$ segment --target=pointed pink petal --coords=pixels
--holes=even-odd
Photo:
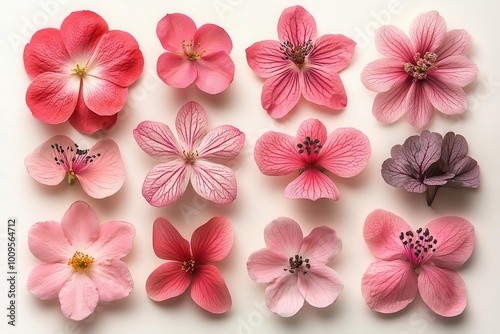
[[[434,113],[434,107],[426,93],[432,90],[426,87],[430,81],[428,77],[425,83],[415,82],[412,81],[412,84],[408,93],[406,102],[407,116],[409,122],[413,127],[418,128],[422,128],[426,126],[431,119]]]
[[[198,52],[203,51],[205,55],[209,55],[213,53],[221,51],[227,54],[231,53],[233,47],[231,38],[225,30],[219,26],[212,24],[204,24],[194,33],[193,40],[193,45],[195,46],[199,44]]]
[[[390,25],[384,25],[377,29],[375,36],[375,43],[377,51],[384,56],[391,59],[396,59],[401,61],[404,63],[414,61],[415,52],[411,42],[407,35],[398,27]]]
[[[410,27],[410,37],[415,47],[415,51],[420,53],[423,55],[427,52],[434,52],[440,46],[441,46],[445,38],[447,30],[446,24],[444,20],[437,11],[433,10],[422,14],[415,18]]]
[[[335,302],[343,289],[343,284],[337,272],[327,266],[319,265],[315,266],[316,261],[311,264],[311,269],[304,275],[298,273],[298,287],[300,292],[308,303],[314,307],[323,308],[328,306]]]
[[[298,102],[301,95],[301,86],[298,72],[290,68],[278,75],[278,76],[267,79],[263,86],[261,98],[262,107],[266,110],[268,114],[274,118],[283,118]]]
[[[289,274],[284,269],[290,268],[289,259],[290,258],[281,253],[278,253],[269,249],[265,248],[252,253],[249,257],[247,263],[247,270],[250,278],[258,283],[269,283],[282,276]]]
[[[472,47],[472,37],[465,30],[461,29],[455,29],[447,32],[444,39],[442,43],[435,51],[438,57],[437,60],[439,62],[451,56],[465,55],[469,52]]]
[[[166,52],[161,54],[157,62],[157,73],[161,80],[165,82],[169,86],[176,88],[184,88],[193,83],[197,76],[197,70],[193,62],[184,56],[174,53]]]
[[[386,92],[390,90],[397,89],[397,87],[403,84],[406,79],[408,79],[408,74],[403,70],[404,64],[401,60],[382,58],[368,64],[363,70],[361,74],[361,80],[364,86],[371,91],[380,92]]]
[[[263,174],[272,176],[287,175],[298,170],[304,166],[303,160],[298,153],[297,143],[295,138],[289,135],[272,131],[270,131],[263,134],[256,142],[254,150],[254,158],[258,167]]]
[[[231,297],[226,285],[223,277],[218,269],[212,265],[208,264],[206,265],[197,266],[193,275],[193,280],[191,290],[191,296],[194,302],[201,307],[209,312],[216,314],[221,314],[226,312],[231,307],[232,303]]]
[[[27,287],[28,291],[38,298],[45,300],[53,299],[57,298],[61,289],[74,273],[73,268],[65,263],[43,263],[32,269],[27,279]]]
[[[325,126],[322,122],[317,119],[311,119],[306,120],[302,122],[297,131],[296,138],[297,143],[304,141],[308,136],[314,142],[317,138],[320,144],[326,143],[327,135],[327,130]]]
[[[235,68],[233,61],[227,53],[223,52],[218,52],[207,55],[205,55],[200,59],[195,61],[194,65],[196,66],[197,76],[194,82],[199,89],[209,94],[217,94],[225,90],[230,85],[234,78]]]
[[[478,69],[476,65],[471,61],[464,56],[458,55],[456,56],[450,56],[443,60],[439,60],[436,64],[437,68],[436,70],[430,72],[431,77],[436,77],[441,81],[451,85],[451,84],[456,85],[460,87],[464,87],[472,82],[477,78],[478,74]]]
[[[245,134],[238,129],[230,125],[222,125],[210,130],[203,139],[197,150],[199,158],[207,159],[211,161],[222,161],[234,159],[240,152],[245,142]]]
[[[409,77],[399,85],[386,92],[379,93],[375,98],[372,110],[373,114],[378,121],[384,123],[392,123],[399,119],[406,111],[406,104],[407,96],[413,81]]]
[[[103,262],[93,264],[89,274],[96,286],[99,294],[99,299],[102,301],[112,301],[122,299],[130,294],[134,286],[133,280],[126,264],[119,260],[114,259],[110,260],[107,260]]]
[[[109,81],[101,79],[88,75],[83,77],[82,85],[83,89],[82,92],[84,101],[88,108],[98,115],[103,116],[109,116],[115,114],[122,109],[125,104],[127,98],[128,90],[126,87],[121,87]]]
[[[191,175],[191,183],[197,194],[206,199],[217,204],[229,204],[233,202],[237,195],[237,187],[236,178],[233,171],[228,167],[207,161],[197,160],[195,164],[192,165],[193,172]]]
[[[83,251],[87,250],[90,245],[98,238],[99,232],[99,223],[95,214],[91,207],[86,203],[82,201],[76,201],[71,205],[62,218],[61,222],[61,226],[70,243],[76,250]]]
[[[304,303],[304,297],[300,292],[298,286],[298,279],[296,274],[289,274],[288,275],[284,275],[269,284],[265,291],[265,298],[268,309],[272,312],[284,317],[290,317],[296,314],[300,310]]]
[[[190,101],[183,105],[177,114],[175,123],[177,132],[183,149],[191,152],[198,148],[201,142],[206,135],[208,124],[207,115],[205,109],[198,103],[194,101]]]
[[[280,50],[280,45],[279,41],[269,40],[257,42],[246,49],[246,57],[249,67],[253,70],[255,74],[264,78],[268,78],[276,76],[282,73],[289,65],[291,61],[283,59],[283,54]]]
[[[180,148],[177,140],[168,126],[163,123],[151,121],[142,121],[133,132],[134,138],[142,150],[149,155],[156,158],[174,159],[180,157],[182,151]]]
[[[418,289],[423,300],[433,311],[442,316],[447,317],[451,317],[456,316],[462,313],[466,306],[466,289],[465,284],[461,277],[454,271],[439,268],[433,265],[423,265],[418,278]]]
[[[317,164],[325,168],[334,174],[345,178],[354,176],[358,174],[364,169],[367,164],[371,154],[371,148],[367,136],[357,129],[351,128],[338,128],[330,134],[319,153]]]
[[[371,212],[367,217],[364,224],[363,233],[364,238],[367,245],[372,254],[378,258],[385,260],[406,259],[402,242],[399,238],[400,234],[412,230],[410,226],[400,217],[388,211],[378,209]]]
[[[286,187],[285,192],[285,197],[289,199],[296,199],[300,198],[313,200],[314,201],[320,198],[328,198],[334,200],[339,200],[339,192],[336,186],[330,178],[316,168],[308,168],[303,172]]]
[[[398,260],[391,261],[379,260],[370,265],[362,277],[361,288],[362,295],[370,308],[378,312],[385,313],[393,313],[401,310],[412,302],[417,292],[417,276],[413,270],[411,265],[408,261]]]
[[[146,284],[146,291],[148,296],[155,301],[163,301],[180,295],[185,292],[189,285],[191,280],[191,274],[188,273],[181,269],[181,264],[177,262],[166,262],[154,270],[147,279]]]
[[[322,226],[313,229],[308,236],[304,238],[299,254],[304,258],[308,258],[316,267],[316,264],[321,265],[325,264],[332,260],[340,251],[342,247],[342,242],[334,230],[326,226]]]
[[[434,263],[440,267],[448,269],[454,269],[464,264],[471,255],[474,247],[474,243],[475,234],[473,225],[463,218],[451,216],[438,218],[431,221],[426,226],[429,230],[431,235],[438,241],[435,246],[436,250],[430,259]]]
[[[89,109],[83,100],[81,91],[78,100],[77,105],[73,113],[69,119],[70,124],[78,131],[85,134],[92,134],[99,130],[107,130],[114,126],[117,120],[118,116],[117,114],[112,115],[108,116],[102,116],[98,115]]]
[[[315,39],[317,33],[315,20],[311,14],[301,6],[292,6],[294,7],[289,7],[284,10],[281,15],[278,22],[278,35],[281,42],[302,43]]]
[[[299,254],[303,239],[302,231],[298,223],[292,219],[287,217],[281,217],[274,220],[265,227],[264,236],[266,247],[277,254],[281,254],[288,258]]]
[[[45,222],[38,222],[31,227],[28,234],[28,245],[31,252],[36,258],[43,262],[53,263],[56,262],[66,263],[72,252],[73,251],[69,242],[61,227],[60,223],[53,221],[47,221]]]
[[[80,172],[75,172],[80,183],[84,191],[90,196],[98,199],[107,197],[116,193],[122,186],[125,180],[125,173],[121,156],[118,146],[112,139],[101,139],[88,151],[88,156],[96,156],[93,161],[87,164],[87,168]]]
[[[305,99],[311,102],[328,107],[334,110],[344,110],[347,104],[347,96],[342,82],[338,74],[334,72],[329,72],[322,68],[311,67],[303,71],[303,80],[304,80],[302,92]]]
[[[467,99],[464,91],[461,87],[451,84],[446,83],[438,79],[438,77],[427,77],[425,86],[423,84],[424,93],[434,108],[447,115],[456,115],[465,112],[467,108]]]
[[[157,36],[159,39],[163,48],[169,51],[182,51],[182,43],[190,43],[190,41],[193,37],[197,29],[193,20],[184,14],[176,13],[165,15],[158,23],[156,30]]]
[[[101,225],[98,237],[87,250],[90,255],[91,253],[96,262],[114,259],[120,259],[126,256],[131,251],[135,234],[135,229],[133,225],[122,221],[111,221]]]
[[[79,95],[80,81],[78,77],[67,74],[60,74],[48,72],[36,76],[27,89],[26,98],[26,102],[34,117],[48,124],[58,124],[68,120],[75,109]]]
[[[197,228],[193,233],[191,240],[192,255],[196,262],[201,263],[217,262],[223,260],[228,254],[233,244],[234,236],[231,224],[225,217],[213,217],[206,223]]]
[[[161,164],[156,166],[147,174],[142,187],[142,194],[149,204],[156,207],[160,207],[168,205],[176,201],[185,191],[189,182],[191,171],[182,160],[175,160],[168,163]]]
[[[328,34],[320,37],[314,42],[315,47],[308,57],[309,62],[314,66],[323,67],[327,67],[329,71],[338,72],[346,67],[353,56],[356,43],[352,39],[340,34]]]
[[[89,275],[81,274],[74,274],[66,283],[59,292],[59,298],[61,305],[61,310],[65,316],[73,320],[81,320],[87,318],[95,309],[99,300],[99,296],[96,285],[92,280]]]
[[[181,236],[177,229],[167,220],[165,218],[159,217],[154,221],[153,228],[153,248],[156,255],[161,259],[170,260],[181,262],[191,259],[191,254],[189,242]]]

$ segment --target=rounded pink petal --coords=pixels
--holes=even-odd
[[[90,255],[94,257],[95,262],[101,262],[107,260],[120,259],[126,256],[132,249],[135,233],[135,229],[133,225],[122,221],[111,221],[100,225],[99,234],[97,238],[87,250]]]
[[[82,320],[88,317],[95,309],[99,300],[99,294],[96,286],[88,274],[74,274],[66,283],[59,292],[59,298],[61,305],[61,310],[66,317],[75,320]]]
[[[39,299],[46,300],[58,298],[61,289],[74,273],[73,268],[65,263],[43,263],[32,269],[27,279],[27,290]]]
[[[364,238],[367,245],[372,254],[381,259],[386,260],[405,259],[404,250],[402,242],[399,238],[400,234],[412,230],[410,226],[400,217],[388,211],[378,209],[371,212],[367,217],[364,224],[363,233]]]
[[[234,239],[234,235],[232,227],[229,221],[223,217],[213,217],[206,223],[197,228],[193,233],[191,240],[191,248],[193,257],[197,263],[205,263],[221,261],[227,256],[233,244]]]
[[[398,27],[390,25],[383,25],[375,32],[375,43],[377,51],[384,56],[392,59],[396,59],[405,63],[414,61],[415,52],[411,42],[407,35]]]
[[[180,262],[186,261],[191,259],[191,254],[189,242],[181,236],[177,229],[165,218],[159,217],[154,221],[153,228],[153,248],[155,253],[159,258],[167,260],[172,260]]]
[[[329,262],[337,255],[338,255],[342,248],[342,242],[335,231],[329,227],[324,226],[313,229],[308,236],[304,238],[299,254],[305,259],[308,258],[311,262],[311,266],[314,266],[313,271],[317,265],[323,265]]]
[[[274,220],[265,227],[264,234],[265,243],[267,248],[275,253],[284,255],[286,259],[299,254],[303,239],[302,231],[298,223],[292,219],[287,217],[281,217]]]
[[[191,274],[181,269],[181,264],[177,262],[166,262],[154,270],[147,279],[146,284],[146,291],[148,296],[155,301],[163,301],[180,295],[185,292],[189,285],[191,280]]]
[[[115,114],[122,109],[125,104],[127,98],[128,88],[119,86],[109,81],[97,78],[90,75],[84,75],[82,85],[82,94],[84,101],[88,108],[98,115],[103,116],[109,116]]]
[[[401,85],[393,87],[391,90],[377,94],[374,101],[372,112],[377,121],[384,123],[392,123],[398,120],[406,111],[406,106],[407,96],[413,81],[408,77]]]
[[[142,188],[142,194],[149,204],[156,207],[160,207],[168,205],[180,198],[186,189],[190,179],[191,169],[188,169],[184,161],[179,160],[175,160],[168,163],[161,164],[154,167],[146,176]]]
[[[404,70],[404,63],[398,59],[382,58],[368,64],[361,72],[361,80],[364,86],[371,91],[380,92],[386,92],[395,89],[403,84],[406,79],[408,79],[408,74]]]
[[[193,274],[193,278],[191,290],[191,296],[194,302],[201,307],[209,312],[216,314],[221,314],[226,312],[231,307],[232,303],[230,294],[223,277],[218,269],[212,265],[209,264],[205,265],[197,266]]]
[[[38,222],[31,227],[28,233],[28,245],[31,252],[35,257],[41,261],[51,263],[57,262],[66,264],[68,258],[72,256],[72,248],[61,227],[60,223],[53,221],[47,221],[45,222]]]
[[[156,158],[175,159],[181,156],[182,151],[177,140],[168,126],[163,123],[151,121],[142,121],[133,132],[134,138],[142,150],[149,155]]]
[[[279,75],[289,67],[291,61],[283,59],[283,52],[280,51],[280,42],[272,40],[266,40],[264,41],[256,42],[246,49],[246,57],[249,67],[253,70],[255,74],[264,78],[270,78]]]
[[[233,61],[227,53],[223,52],[218,52],[205,55],[200,59],[194,62],[197,72],[197,76],[194,82],[199,89],[209,94],[218,94],[225,90],[230,85],[234,78],[235,68]]]
[[[165,52],[158,58],[157,65],[157,73],[161,80],[169,86],[176,88],[184,88],[193,83],[197,76],[197,70],[195,64],[185,56],[169,52]]]
[[[126,264],[119,260],[113,259],[93,264],[89,272],[89,275],[96,286],[101,301],[112,301],[121,299],[129,295],[134,287],[134,283]]]
[[[201,142],[206,135],[208,126],[208,121],[205,109],[198,103],[194,101],[190,101],[183,105],[177,114],[175,122],[177,133],[184,149],[191,152],[198,148]]]
[[[422,128],[426,126],[431,119],[434,113],[434,107],[430,101],[426,93],[432,89],[426,89],[425,87],[429,81],[427,78],[425,83],[416,82],[412,82],[410,89],[408,92],[406,103],[407,115],[408,120],[411,125],[416,128]]]
[[[430,76],[438,78],[439,80],[451,85],[456,85],[460,87],[464,87],[472,82],[477,78],[478,74],[478,69],[476,65],[471,61],[464,56],[457,55],[455,56],[450,56],[443,60],[441,60],[436,63],[437,69],[429,73]]]
[[[294,43],[299,43],[301,44],[315,39],[317,33],[315,20],[311,14],[301,6],[293,6],[285,9],[280,16],[278,23],[278,36],[280,41],[284,42],[288,41]]]
[[[447,30],[446,24],[444,20],[437,11],[433,10],[419,15],[413,21],[410,27],[410,37],[415,47],[415,51],[420,53],[423,55],[427,52],[434,52],[443,42],[445,38]]]
[[[305,275],[297,274],[298,278],[298,287],[300,292],[308,303],[314,307],[323,308],[328,306],[335,302],[343,289],[343,284],[337,272],[330,268],[322,265],[316,266],[313,263],[310,270]]]
[[[462,313],[466,306],[466,289],[465,284],[461,277],[454,271],[439,268],[433,265],[423,265],[418,278],[418,289],[423,301],[435,312],[440,315],[446,317],[451,317],[456,316]]]
[[[304,166],[302,158],[298,153],[296,138],[286,134],[270,131],[263,134],[256,142],[254,150],[254,158],[260,171],[264,174],[272,176],[287,175],[298,170]]]
[[[334,72],[330,72],[322,68],[310,67],[302,72],[303,74],[303,84],[302,93],[305,99],[311,102],[328,107],[334,110],[344,110],[347,104],[347,97],[344,86],[338,74]]]
[[[461,29],[454,29],[447,32],[444,39],[442,43],[435,51],[438,57],[438,63],[445,59],[451,56],[465,55],[469,52],[472,47],[472,37],[465,30]]]
[[[315,48],[311,52],[307,58],[313,66],[323,67],[327,67],[329,71],[338,72],[346,67],[352,58],[353,57],[356,43],[352,39],[340,34],[328,34],[320,37],[314,41]]]
[[[371,153],[371,148],[369,140],[367,136],[359,130],[352,128],[338,128],[329,135],[320,152],[316,164],[321,166],[336,175],[345,178],[354,176],[360,173],[366,166],[369,160]]]
[[[197,29],[193,20],[189,17],[183,14],[177,13],[168,14],[159,21],[157,25],[156,32],[163,48],[169,51],[178,51],[182,50],[182,43],[190,43],[190,41],[193,37]]]
[[[278,76],[267,79],[263,86],[261,98],[262,107],[266,110],[268,114],[274,118],[281,118],[288,114],[288,113],[298,102],[301,96],[302,89],[299,74],[296,70],[290,68],[278,75]]]
[[[284,317],[290,317],[296,314],[302,307],[304,303],[304,297],[300,292],[298,286],[298,280],[297,275],[293,274],[284,275],[269,284],[265,291],[265,298],[268,309],[272,312]]]
[[[222,125],[210,130],[203,139],[197,150],[199,158],[207,159],[211,161],[222,161],[234,159],[240,152],[245,142],[245,134],[238,129],[230,125]]]
[[[322,172],[316,168],[307,168],[285,188],[285,197],[289,199],[309,199],[314,201],[320,198],[328,198],[334,200],[338,200],[340,195],[338,189],[331,179]]]
[[[319,140],[319,144],[324,144],[327,139],[327,131],[325,126],[322,122],[317,119],[308,119],[303,121],[299,127],[297,131],[296,138],[297,143],[301,143],[303,140],[304,142],[308,136],[312,141]],[[297,151],[297,146],[295,146],[295,147]]]
[[[441,112],[448,115],[453,115],[460,114],[466,111],[467,107],[467,100],[466,95],[463,89],[457,85],[444,82],[437,77],[428,77],[426,80],[426,84],[422,85],[426,95],[432,106]]]
[[[202,51],[204,55],[209,55],[213,53],[221,51],[228,54],[231,53],[233,45],[230,37],[226,31],[222,28],[214,24],[204,24],[194,33],[193,40],[193,46],[200,45],[197,48],[198,52]]]
[[[417,292],[417,276],[412,267],[411,262],[400,260],[389,261],[379,260],[370,265],[362,277],[361,287],[361,291],[364,298],[369,307],[375,311],[383,313],[393,313],[401,310],[412,302]]]
[[[69,119],[70,124],[78,131],[85,134],[92,134],[99,130],[107,130],[114,126],[117,120],[118,116],[117,114],[112,115],[108,116],[102,116],[98,115],[89,109],[85,103],[81,92],[78,100],[77,105],[73,113]]]
[[[253,252],[249,257],[247,263],[247,270],[250,278],[258,283],[269,283],[282,276],[289,273],[283,269],[290,268],[289,257],[286,257],[283,253],[278,253],[266,248]]]
[[[237,187],[236,178],[233,171],[229,167],[208,161],[204,161],[199,159],[192,166],[191,183],[196,193],[206,199],[217,204],[230,204],[236,199],[237,193]]]
[[[99,224],[96,215],[90,206],[86,203],[82,201],[76,201],[71,205],[62,218],[61,222],[61,226],[70,243],[74,248],[76,250],[85,252],[88,248],[99,236]]]

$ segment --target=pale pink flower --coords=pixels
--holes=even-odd
[[[388,25],[380,27],[376,32],[375,41],[378,52],[386,57],[370,63],[365,67],[361,74],[361,80],[365,87],[378,93],[375,99],[372,112],[377,120],[384,123],[393,123],[406,113],[409,122],[413,127],[420,128],[426,126],[432,117],[435,109],[447,115],[455,115],[463,113],[467,107],[467,100],[463,87],[475,80],[478,74],[478,70],[475,64],[465,56],[472,47],[472,40],[469,34],[464,30],[453,30],[447,31],[446,23],[436,10],[419,15],[410,26],[410,38],[400,29],[394,26]]]
[[[28,245],[32,254],[43,263],[35,267],[28,276],[27,287],[32,294],[43,300],[59,298],[63,315],[74,320],[81,320],[89,316],[95,309],[99,301],[112,301],[121,299],[129,295],[133,288],[133,280],[125,263],[120,260],[131,251],[135,234],[135,229],[131,224],[120,221],[111,221],[100,225],[94,212],[85,202],[77,201],[71,205],[64,215],[60,223],[53,221],[38,222],[31,227],[28,234]]]
[[[303,122],[298,129],[296,137],[272,131],[266,133],[257,140],[254,152],[254,158],[261,172],[266,175],[275,176],[287,175],[298,171],[298,177],[285,188],[285,196],[290,199],[301,198],[316,200],[320,198],[329,198],[333,200],[339,200],[339,192],[335,184],[325,173],[327,171],[344,178],[352,177],[360,173],[367,164],[371,153],[369,139],[360,131],[353,128],[340,128],[327,135],[326,127],[318,119],[310,119]]]
[[[66,178],[68,184],[72,185],[78,180],[85,192],[91,197],[100,199],[114,194],[123,186],[125,175],[121,154],[117,145],[112,139],[102,139],[89,149],[82,149],[68,137],[63,135],[57,135],[44,142],[25,158],[25,165],[30,176],[42,184],[51,186],[58,185]]]
[[[184,14],[168,14],[159,21],[157,27],[157,35],[163,47],[167,51],[160,56],[157,62],[157,71],[159,76],[167,85],[177,88],[184,88],[194,83],[201,90],[210,94],[216,94],[225,90],[234,79],[235,67],[233,62],[229,55],[232,49],[232,42],[230,37],[224,29],[214,24],[205,24],[198,28],[192,19]]]
[[[343,288],[343,284],[338,274],[326,264],[334,258],[340,251],[342,247],[342,242],[333,229],[324,226],[313,229],[307,237],[303,238],[303,233],[298,223],[288,217],[279,217],[266,226],[264,233],[266,248],[262,249],[251,254],[247,263],[247,268],[250,278],[259,283],[269,283],[265,291],[266,304],[270,311],[285,317],[290,317],[297,313],[304,304],[304,300],[314,307],[323,308],[328,306],[335,302]]]
[[[379,259],[368,267],[363,277],[361,286],[362,294],[370,308],[380,313],[392,313],[402,310],[414,299],[418,290],[423,301],[436,313],[442,316],[449,317],[461,314],[466,305],[466,289],[463,279],[453,270],[464,264],[471,255],[474,247],[474,227],[466,220],[460,217],[448,216],[432,220],[425,226],[414,231],[403,219],[389,212],[379,209],[370,213],[366,219],[363,232],[366,243],[371,252]]]
[[[123,31],[109,29],[107,24],[102,17],[92,11],[80,11],[72,13],[64,19],[60,29],[48,28],[37,31],[26,46],[24,52],[24,63],[26,71],[33,80],[26,93],[26,102],[34,117],[48,124],[58,124],[68,120],[80,132],[89,134],[101,129],[108,129],[116,123],[118,111],[122,109],[126,102],[128,89],[139,77],[143,69],[143,56],[134,37]]]
[[[179,140],[176,139],[168,126],[162,123],[150,121],[145,121],[139,124],[133,132],[135,138],[141,149],[149,155],[164,161],[164,162],[154,167],[147,175],[143,183],[142,194],[151,205],[158,207],[169,205],[177,200],[185,191],[190,181],[197,194],[206,199],[218,204],[229,204],[235,200],[237,193],[236,179],[233,171],[228,167],[220,164],[219,162],[233,159],[238,155],[244,144],[245,134],[233,126],[227,125],[219,126],[207,132],[208,123],[206,113],[203,107],[196,102],[192,101],[182,106],[177,115],[175,124]]]
[[[146,282],[146,290],[149,297],[156,301],[163,301],[180,295],[186,291],[191,283],[191,297],[197,305],[209,312],[217,314],[225,313],[232,305],[231,297],[224,280],[218,268],[211,263],[223,260],[228,254],[233,244],[233,231],[231,225],[225,217],[215,217],[199,227],[193,232],[190,243],[182,237],[175,227],[167,220],[161,217],[156,219],[153,225],[153,247],[156,255],[160,258],[168,261],[161,265],[151,273]]]
[[[336,110],[343,110],[347,104],[347,96],[342,81],[337,73],[348,65],[354,53],[355,42],[344,35],[338,34],[328,34],[317,38],[316,22],[310,13],[301,6],[293,6],[284,10],[278,21],[278,41],[272,40],[266,40],[255,43],[246,49],[247,62],[251,69],[259,76],[267,79],[264,84],[261,97],[262,107],[274,118],[284,117],[298,102],[301,96],[311,102]]]

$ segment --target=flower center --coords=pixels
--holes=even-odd
[[[79,64],[76,64],[76,68],[75,68],[70,71],[74,72],[80,76],[83,76],[84,75],[87,68],[86,66],[81,68]]]
[[[414,60],[414,64],[408,62],[404,66],[405,72],[412,76],[414,81],[426,79],[428,71],[432,71],[438,69],[434,64],[437,59],[437,54],[430,52],[426,52],[422,58],[420,53],[416,53]]]
[[[320,149],[323,147],[321,144],[319,139],[317,139],[311,140],[311,137],[307,136],[303,142],[297,144],[298,152],[299,154],[303,154],[306,153],[308,157],[312,155],[310,154],[319,154]]]
[[[195,268],[195,261],[191,259],[192,260],[187,261],[183,261],[182,263],[181,270],[185,271],[187,273],[193,273],[193,272]]]
[[[54,159],[56,164],[63,167],[66,172],[68,184],[74,184],[76,180],[76,176],[75,175],[87,168],[90,163],[94,162],[94,160],[101,156],[100,152],[94,155],[88,155],[89,149],[83,150],[79,149],[77,144],[74,144],[74,146],[67,146],[65,149],[56,143],[51,145],[54,155]]]
[[[94,262],[94,258],[83,253],[79,251],[76,251],[73,256],[73,257],[69,259],[67,264],[73,267],[75,272],[84,273],[84,271],[87,275],[89,271],[92,263]]]
[[[302,256],[296,255],[293,257],[289,257],[289,262],[290,268],[284,268],[284,271],[288,271],[289,273],[294,274],[298,272],[302,273],[303,275],[307,274],[308,270],[310,270],[311,266],[309,262],[309,259],[305,259],[303,260]]]
[[[182,45],[183,53],[188,59],[193,60],[199,60],[206,51],[207,50],[202,50],[200,53],[198,50],[202,44],[198,43],[195,45],[193,45],[193,39],[190,39],[192,40],[188,43],[187,44],[185,40],[182,41]]]
[[[187,164],[193,164],[195,162],[197,155],[198,157],[198,152],[197,150],[193,152],[191,152],[183,151],[183,155]]]
[[[299,67],[303,66],[306,58],[316,47],[310,39],[309,41],[301,43],[297,41],[296,45],[289,41],[280,44],[280,51],[285,55],[281,58],[284,60],[289,60]]]
[[[402,231],[399,236],[399,237],[403,244],[405,251],[406,256],[409,262],[413,265],[414,269],[418,268],[426,261],[431,257],[436,250],[437,239],[432,236],[427,228],[424,231],[420,228],[416,230],[417,234],[416,237],[411,230],[404,233]]]

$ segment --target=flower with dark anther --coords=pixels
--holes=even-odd
[[[296,255],[294,257],[290,257],[289,260],[289,268],[284,268],[284,270],[289,272],[290,273],[294,274],[294,273],[298,272],[304,275],[308,273],[306,269],[310,270],[311,266],[309,262],[309,259],[302,259],[302,256]]]
[[[67,264],[73,267],[73,268],[75,272],[84,273],[88,274],[91,266],[94,261],[94,257],[90,256],[79,251],[75,251],[75,252],[71,259],[70,257]]]
[[[76,175],[81,173],[83,171],[96,159],[100,157],[101,153],[89,155],[89,150],[87,149],[83,150],[79,149],[76,143],[72,146],[67,146],[66,150],[57,143],[55,143],[50,146],[52,147],[54,154],[54,158],[56,165],[63,167],[66,172],[67,180],[68,184],[73,185],[77,179]]]
[[[281,58],[284,60],[289,60],[299,67],[304,65],[306,58],[316,47],[311,40],[302,43],[298,41],[294,44],[289,41],[284,42],[280,44],[280,50],[285,55]]]
[[[437,54],[430,52],[426,52],[423,58],[420,53],[417,53],[414,58],[415,60],[414,64],[412,63],[405,63],[404,68],[405,72],[414,78],[413,80],[422,80],[427,78],[427,72],[436,70],[438,68],[434,64],[437,59]]]
[[[363,275],[361,288],[363,296],[371,309],[383,313],[393,313],[405,308],[414,298],[418,291],[423,301],[437,314],[448,317],[460,314],[466,306],[466,290],[464,282],[454,270],[463,264],[471,256],[474,245],[474,228],[468,221],[460,217],[450,216],[439,218],[431,221],[425,226],[414,231],[403,219],[389,212],[379,209],[370,213],[366,219],[363,232],[369,250],[379,259],[372,263]]]

